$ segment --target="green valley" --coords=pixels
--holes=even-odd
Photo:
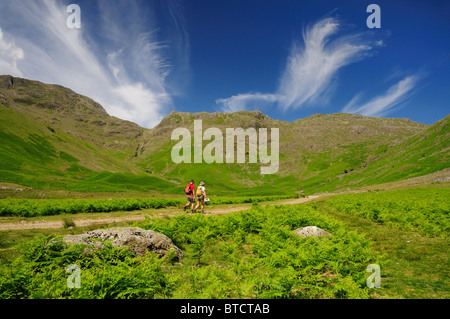
[[[145,129],[133,123],[109,116],[101,105],[64,87],[1,75],[0,80],[0,182],[18,187],[40,190],[60,190],[68,192],[84,192],[182,194],[183,183],[189,179],[205,180],[216,195],[261,195],[328,192],[355,188],[429,174],[449,167],[449,116],[430,126],[403,119],[366,117],[352,114],[317,114],[291,123],[272,119],[258,111],[244,111],[233,113],[188,113],[172,112],[158,125],[151,129]],[[170,139],[173,129],[184,127],[192,132],[194,120],[202,120],[204,129],[212,127],[225,131],[226,128],[278,128],[280,133],[279,171],[272,175],[260,175],[260,163],[226,164],[175,164],[171,159],[171,151],[176,142]]]
[[[368,117],[352,114],[317,114],[290,122],[275,120],[258,111],[243,111],[232,113],[192,113],[172,112],[151,130],[109,115],[100,104],[67,88],[4,75],[0,80],[0,299],[323,299],[385,299],[422,298],[448,299],[450,288],[448,267],[450,212],[449,115],[432,125],[421,124],[408,119]],[[260,175],[261,163],[173,163],[171,153],[177,141],[170,138],[176,128],[187,128],[193,138],[194,120],[202,120],[203,129],[216,128],[224,132],[228,128],[279,128],[279,168],[276,174]],[[120,228],[138,227],[136,234],[146,231],[154,231],[170,240],[182,253],[182,258],[172,246],[163,254],[151,243],[143,256],[127,248],[114,246],[110,237],[98,251],[85,243],[70,245],[63,238],[101,230],[109,230],[113,226]],[[209,199],[204,214],[183,212],[185,182],[205,180]],[[82,272],[82,285],[76,289],[67,285],[68,265],[77,265]],[[367,282],[369,265],[377,265],[381,270],[381,287],[370,288]],[[322,237],[300,236],[296,231],[317,226],[328,234]],[[144,239],[132,237],[129,241],[134,248]],[[100,239],[96,236],[90,243],[98,244]],[[211,141],[203,139],[203,148]],[[244,153],[249,156],[248,142]]]

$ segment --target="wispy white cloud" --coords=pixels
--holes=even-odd
[[[245,110],[255,108],[261,109],[262,106],[278,101],[280,99],[277,95],[273,94],[251,93],[246,94],[240,94],[230,97],[231,98],[217,99],[215,102],[221,106],[224,112],[233,112]]]
[[[332,81],[340,69],[345,66],[363,59],[371,54],[372,48],[383,45],[383,41],[368,41],[359,34],[350,34],[332,38],[339,31],[340,23],[336,18],[329,17],[321,20],[303,31],[303,44],[294,43],[287,60],[286,67],[280,78],[277,90],[274,94],[250,93],[237,95],[230,98],[216,100],[216,103],[224,109],[246,109],[250,103],[265,101],[275,102],[282,110],[297,109],[309,104],[317,103],[325,98],[330,91]]]
[[[166,81],[173,67],[165,55],[165,48],[169,45],[158,40],[157,27],[148,17],[138,2],[118,0],[112,5],[108,2],[98,1],[100,16],[95,24],[90,24],[81,6],[82,29],[69,29],[66,25],[67,14],[65,1],[49,0],[33,1],[17,0],[15,1],[1,1],[0,6],[0,28],[8,31],[8,41],[0,33],[0,73],[26,77],[49,83],[55,83],[66,86],[101,103],[110,115],[132,121],[146,127],[153,127],[173,108],[170,90]],[[122,15],[125,7],[128,15]]]
[[[419,75],[412,75],[404,78],[394,85],[389,88],[386,93],[376,97],[365,103],[360,103],[361,94],[356,95],[341,111],[345,113],[355,113],[367,116],[384,116],[392,112],[396,106],[406,101],[411,95],[419,80]]]
[[[4,73],[9,74],[15,76],[22,76],[21,71],[17,67],[17,61],[24,59],[24,54],[22,49],[16,46],[14,42],[6,39],[0,27],[0,70],[4,70]]]
[[[345,66],[360,60],[367,56],[373,45],[361,37],[361,35],[347,35],[331,40],[331,36],[337,33],[339,28],[339,22],[335,19],[329,17],[318,22],[311,27],[305,30],[303,34],[303,45],[295,44],[291,50],[285,71],[281,78],[278,92],[281,97],[280,105],[283,110],[300,108],[307,103],[313,103],[322,97],[327,94],[329,85],[331,81],[341,68]]]

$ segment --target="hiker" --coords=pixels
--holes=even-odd
[[[204,185],[206,184],[202,181],[197,189],[196,196],[197,194],[197,204],[194,210],[194,214],[195,213],[201,202],[201,213],[204,213],[204,207],[205,197],[207,200],[207,197]]]
[[[189,184],[186,185],[185,191],[187,199],[187,203],[183,208],[183,209],[185,213],[187,208],[190,204],[191,206],[191,213],[195,212],[194,211],[195,198],[194,195],[195,188],[194,184],[194,180],[191,180]]]

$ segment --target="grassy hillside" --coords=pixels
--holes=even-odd
[[[431,141],[422,141],[427,147],[426,160],[416,161],[412,158],[408,161],[414,164],[415,172],[420,175],[434,172],[449,166],[449,161],[440,155],[444,154],[448,157],[448,130],[437,130],[434,135],[428,134],[436,128],[404,119],[376,118],[350,114],[333,114],[327,115],[317,114],[291,123],[271,119],[258,111],[251,112],[243,111],[234,113],[199,113],[195,114],[171,112],[159,125],[143,134],[141,151],[132,161],[144,169],[160,176],[181,182],[190,179],[207,179],[209,186],[226,194],[233,192],[261,192],[265,193],[289,191],[310,193],[335,190],[356,186],[369,185],[394,180],[384,176],[391,171],[390,167],[384,167],[383,162],[399,161],[398,165],[406,159],[391,157],[400,156],[410,157],[416,154],[424,154],[421,145],[415,145],[414,141],[421,140],[424,135]],[[260,164],[184,164],[174,165],[170,160],[172,147],[178,142],[170,140],[172,131],[176,128],[183,127],[188,129],[193,137],[194,120],[202,120],[203,131],[209,127],[219,128],[225,136],[226,128],[280,128],[280,166],[277,174],[261,176],[260,171]],[[398,179],[416,176],[405,170],[398,170],[391,173]],[[204,141],[204,147],[211,141]]]
[[[133,123],[110,117],[100,105],[92,100],[60,86],[43,84],[39,82],[3,76],[0,79],[0,151],[2,155],[0,159],[0,181],[42,189],[61,189],[75,191],[126,191],[130,190],[145,192],[151,188],[162,191],[172,188],[173,184],[155,177],[130,164],[129,159],[135,155],[138,137],[146,130]]]
[[[388,182],[406,178],[416,177],[434,172],[438,170],[442,170],[450,166],[450,157],[449,153],[450,145],[450,115],[434,124],[426,130],[409,138],[401,143],[394,145],[381,155],[378,160],[367,169],[371,176],[371,180],[378,182]]]
[[[404,119],[378,118],[349,114],[318,114],[291,122],[274,120],[258,111],[229,113],[171,113],[154,129],[145,129],[133,123],[109,116],[101,105],[64,87],[0,75],[0,182],[31,187],[42,190],[49,189],[82,192],[129,192],[146,193],[150,191],[170,194],[182,194],[185,181],[192,179],[205,181],[215,195],[265,195],[298,192],[311,193],[357,187],[424,175],[449,167],[449,116],[431,126]],[[174,128],[186,127],[193,134],[194,120],[202,120],[203,130],[212,127],[220,129],[225,136],[226,128],[269,128],[279,128],[280,134],[279,172],[272,175],[260,175],[261,163],[249,164],[247,156],[245,164],[175,164],[171,159],[171,150],[177,142],[170,139]],[[203,147],[211,142],[203,141]]]
[[[327,185],[322,189],[333,190],[342,186],[346,188],[350,188],[396,181],[428,174],[442,170],[450,166],[449,153],[450,130],[449,126],[450,116],[447,117],[441,120],[417,134],[415,134],[403,140],[392,140],[388,143],[372,144],[372,146],[378,148],[371,151],[367,151],[364,146],[368,147],[371,143],[359,143],[347,146],[349,151],[347,154],[353,158],[348,161],[338,161],[341,163],[351,164],[343,172],[327,179]],[[309,179],[304,182],[313,181],[315,179]]]

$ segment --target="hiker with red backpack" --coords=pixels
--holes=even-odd
[[[191,206],[191,213],[195,212],[194,211],[195,198],[194,193],[195,191],[194,180],[191,180],[189,184],[186,185],[185,191],[187,198],[187,203],[183,208],[183,209],[185,213],[187,208],[190,204]]]

